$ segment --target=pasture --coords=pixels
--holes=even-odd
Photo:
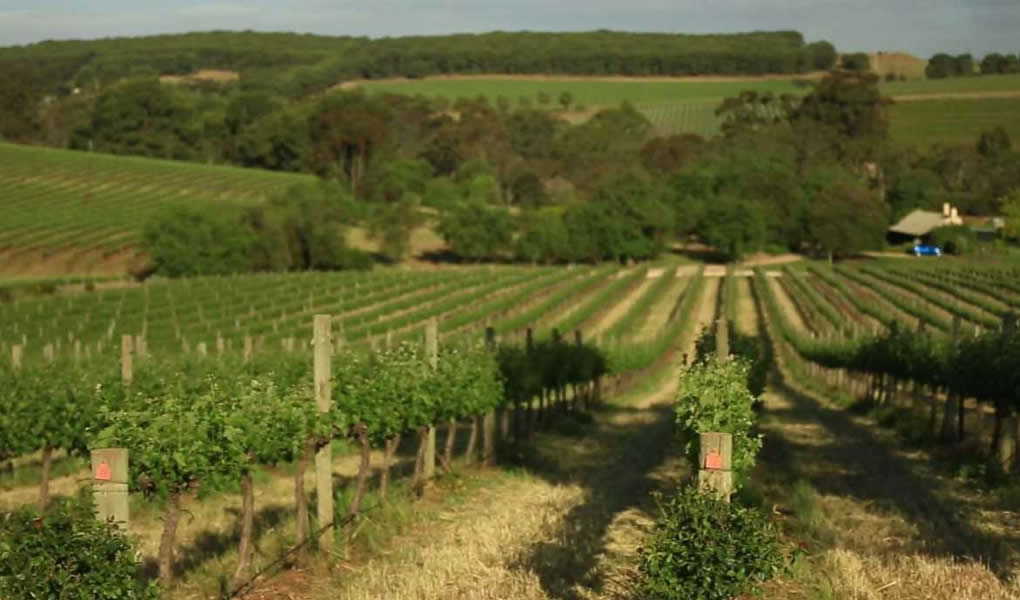
[[[707,137],[719,134],[720,119],[713,112],[723,99],[749,89],[761,92],[804,94],[808,78],[720,78],[716,77],[664,79],[658,78],[605,78],[506,76],[458,76],[448,78],[363,81],[356,84],[372,93],[390,92],[454,99],[484,96],[492,100],[505,97],[515,107],[525,98],[531,106],[562,110],[558,100],[562,92],[569,92],[573,99],[572,109],[585,108],[581,113],[567,111],[563,114],[572,121],[582,120],[599,108],[619,105],[623,101],[631,102],[648,117],[658,135],[693,133]],[[972,144],[981,132],[1002,125],[1016,137],[1020,137],[1020,75],[995,75],[936,80],[918,79],[881,83],[883,93],[900,101],[890,110],[891,137],[897,145]],[[550,101],[544,106],[537,101],[545,93]]]
[[[660,78],[559,78],[554,76],[540,77],[494,77],[478,76],[409,80],[361,81],[357,85],[371,92],[385,92],[451,99],[485,96],[492,101],[504,96],[514,105],[518,105],[520,98],[527,98],[532,105],[539,106],[537,99],[540,93],[549,94],[551,108],[559,108],[558,98],[564,92],[570,92],[576,104],[588,107],[614,106],[626,101],[643,106],[693,102],[714,102],[728,96],[734,96],[747,89],[778,94],[793,93],[807,88],[793,84],[793,77],[779,78],[680,78],[676,79]]]
[[[904,146],[925,147],[936,143],[946,145],[973,145],[982,132],[1001,126],[1007,130],[1014,141],[1020,139],[1020,95],[1010,98],[940,99],[898,102],[890,108],[890,136],[895,143]]]

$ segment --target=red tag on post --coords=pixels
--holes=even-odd
[[[112,478],[112,474],[111,469],[109,465],[105,460],[97,466],[95,476],[97,480],[104,481],[110,481]]]
[[[706,457],[705,464],[705,468],[709,470],[718,470],[722,469],[722,457],[718,452],[712,451]]]

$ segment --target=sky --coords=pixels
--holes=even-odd
[[[1014,53],[1020,51],[1020,0],[281,0],[213,1],[183,0],[155,3],[144,0],[0,0],[0,46],[23,44],[48,39],[89,38],[222,29],[308,32],[330,35],[388,36],[505,30],[566,31],[603,29],[689,33],[790,29],[800,30],[809,41],[827,39],[842,51],[907,51],[926,58],[938,51],[982,55],[994,51]]]

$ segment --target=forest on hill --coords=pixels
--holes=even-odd
[[[557,72],[633,74],[795,72],[832,67],[836,50],[824,42],[809,45],[795,32],[697,36],[600,32],[571,34],[507,33],[375,40],[242,32],[50,43],[1,50],[0,137],[11,141],[88,151],[318,175],[324,184],[291,190],[258,207],[235,211],[198,202],[151,225],[144,237],[156,267],[176,274],[338,268],[366,265],[365,259],[336,242],[337,227],[363,226],[387,262],[407,259],[413,230],[432,226],[457,259],[556,262],[645,259],[657,256],[675,240],[699,239],[730,259],[761,251],[846,255],[883,246],[887,226],[914,208],[937,209],[949,201],[964,214],[1001,215],[1020,187],[1018,160],[1007,131],[993,124],[967,145],[905,150],[889,143],[889,100],[865,62],[840,67],[794,94],[746,90],[725,99],[716,110],[721,136],[657,135],[647,116],[630,104],[598,107],[579,121],[562,117],[579,106],[569,93],[540,93],[537,105],[499,96],[450,99],[339,89],[312,94],[348,77],[420,76],[436,72]],[[240,71],[240,81],[167,84],[158,75],[215,67]],[[158,258],[166,248],[187,248],[187,256]],[[159,230],[199,236],[192,240],[167,239]],[[42,89],[60,80],[65,89],[53,95]],[[209,243],[220,245],[222,252],[199,252]]]
[[[544,73],[595,75],[791,74],[830,68],[837,59],[834,47],[825,41],[806,44],[802,34],[792,31],[697,35],[600,31],[576,33],[502,32],[372,39],[370,38],[247,32],[212,32],[86,41],[47,41],[25,46],[0,48],[0,65],[20,64],[32,71],[32,78],[41,93],[106,84],[128,77],[185,74],[202,69],[222,69],[241,72],[242,81],[253,85],[271,78],[278,90],[295,96],[325,89],[345,80],[393,77],[421,77],[440,74],[501,73],[511,74]]]

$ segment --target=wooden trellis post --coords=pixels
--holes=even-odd
[[[331,387],[331,342],[330,337],[331,319],[330,315],[315,315],[313,323],[313,333],[314,361],[313,370],[316,404],[319,413],[328,413],[332,407]],[[334,503],[332,481],[332,444],[328,442],[316,454],[315,459],[317,498],[317,514],[319,527],[324,529],[319,541],[321,547],[327,552],[332,552],[333,548],[334,533],[331,526],[334,522]]]
[[[121,375],[123,384],[127,386],[131,384],[133,379],[133,337],[130,335],[122,335],[121,346]]]
[[[483,420],[483,442],[482,461],[485,466],[490,466],[494,463],[495,447],[495,425],[496,417],[495,410],[491,409],[485,413]],[[486,345],[491,351],[495,346],[495,329],[490,326],[485,328],[485,337]]]
[[[112,448],[91,450],[92,486],[97,518],[103,522],[112,522],[126,531],[129,521],[128,450]]]
[[[717,322],[716,339],[716,346],[717,358],[721,360],[727,360],[730,355],[728,325],[727,320],[725,317],[721,317]]]
[[[710,432],[700,434],[700,443],[698,485],[700,489],[713,493],[726,502],[730,502],[730,497],[733,491],[732,456],[732,434]]]
[[[423,475],[426,480],[432,479],[435,475],[436,428],[434,423],[428,426],[426,433],[427,437],[423,461]],[[431,317],[427,323],[425,335],[425,347],[426,355],[433,369],[438,368],[438,322],[436,317]]]

